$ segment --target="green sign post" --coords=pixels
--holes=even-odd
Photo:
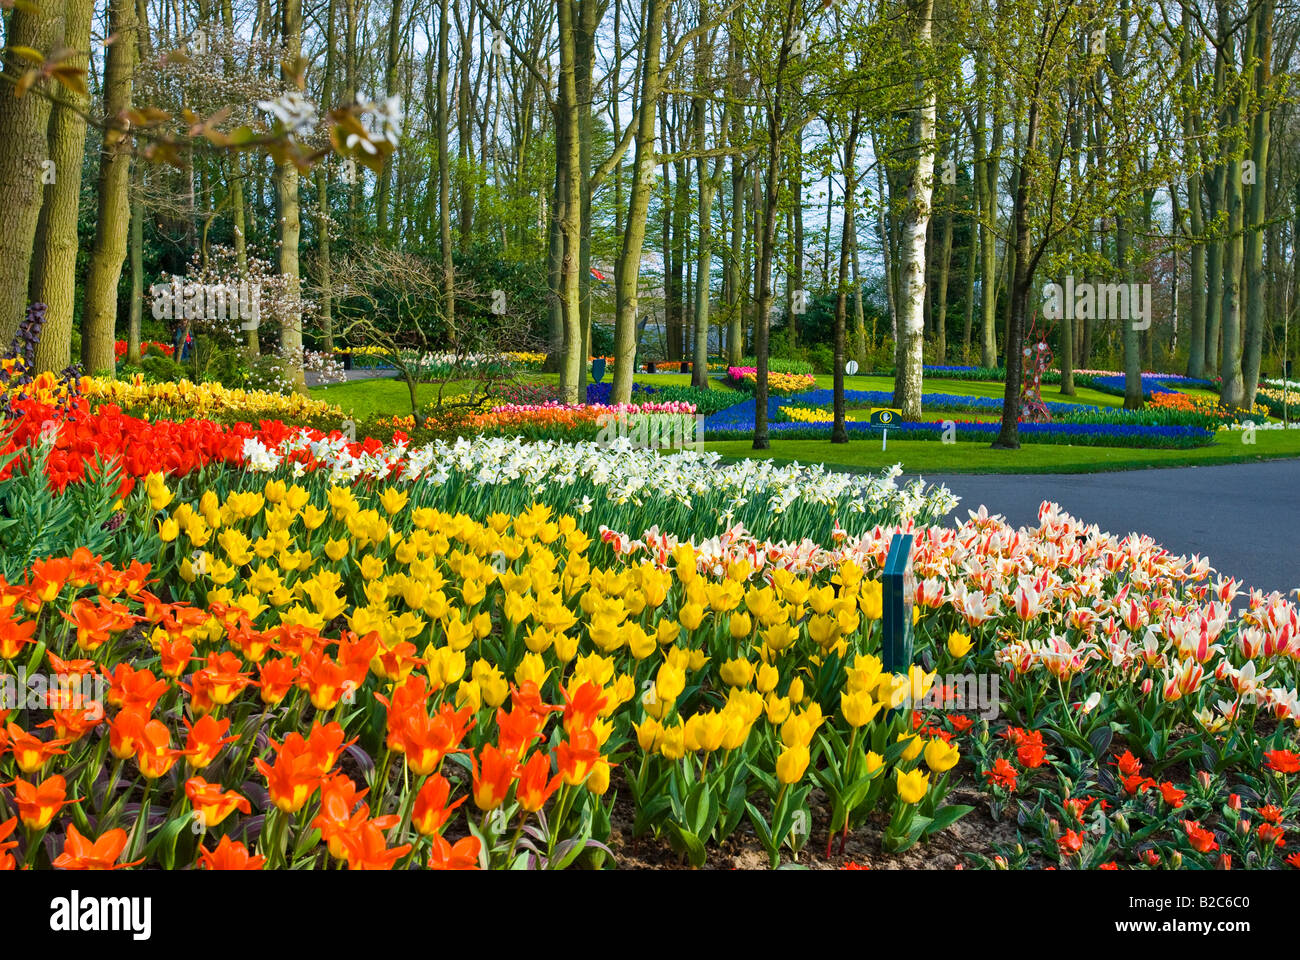
[[[912,601],[914,589],[910,558],[914,538],[912,534],[896,533],[892,538],[883,573],[883,629],[882,658],[884,670],[891,673],[906,673],[912,661]]]

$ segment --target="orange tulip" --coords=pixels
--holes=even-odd
[[[465,837],[453,845],[441,836],[433,836],[429,863],[429,868],[435,870],[479,870],[480,841],[474,836]]]
[[[496,714],[499,733],[497,738],[501,749],[516,762],[521,761],[535,739],[541,738],[540,730],[542,718],[531,712],[517,708],[508,713],[499,707]]]
[[[37,773],[53,756],[65,754],[65,750],[58,749],[70,741],[57,739],[46,742],[24,731],[14,723],[9,723],[7,727],[11,750],[15,761],[21,771],[28,774]]]
[[[458,712],[445,702],[435,717],[429,717],[421,710],[407,715],[401,731],[402,745],[407,765],[413,773],[423,776],[434,772],[446,754],[458,751],[461,739],[472,726],[472,706],[468,704]]]
[[[214,760],[224,745],[238,741],[238,737],[224,737],[231,724],[230,719],[216,720],[211,714],[202,716],[197,723],[191,725],[187,718],[184,722],[187,727],[186,751],[191,765],[198,770],[204,769]]]
[[[237,657],[229,651],[209,654],[205,667],[193,674],[189,685],[181,684],[191,695],[191,708],[199,713],[209,712],[213,705],[225,705],[233,701],[251,681],[250,675],[239,670],[242,665]]]
[[[536,752],[520,771],[516,793],[516,799],[524,810],[531,813],[540,810],[563,781],[560,774],[550,778],[551,762],[549,756],[541,752]]]
[[[416,797],[413,809],[411,823],[420,834],[427,837],[439,833],[455,809],[465,802],[468,797],[464,796],[449,804],[450,784],[441,774],[434,774],[426,779]]]
[[[296,663],[288,656],[259,664],[259,678],[261,689],[261,700],[268,705],[277,705],[282,701],[298,678],[299,669]]]
[[[339,860],[346,860],[345,836],[363,825],[369,817],[369,806],[363,803],[354,815],[354,808],[368,790],[358,791],[354,782],[344,774],[340,773],[321,781],[320,813],[312,822],[311,826],[321,831],[322,840],[326,842],[330,855]]]
[[[108,615],[91,601],[83,598],[73,602],[71,615],[60,611],[60,615],[75,626],[78,648],[92,653],[111,638],[110,628],[115,619]]]
[[[556,756],[559,773],[565,783],[571,786],[580,786],[600,759],[599,747],[594,734],[585,729],[578,729],[571,734],[569,741],[561,741],[556,748]]]
[[[170,731],[160,720],[150,720],[144,726],[142,735],[137,742],[136,763],[142,775],[151,780],[163,777],[185,752],[171,748]]]
[[[407,854],[412,848],[411,843],[388,849],[385,831],[393,827],[399,819],[395,815],[365,822],[360,829],[351,832],[344,837],[347,864],[350,870],[390,870],[399,859]]]
[[[109,705],[121,708],[141,707],[147,712],[151,713],[158,701],[168,690],[167,681],[155,678],[151,671],[143,668],[136,670],[126,663],[119,663],[107,677],[111,682],[107,698]]]
[[[11,785],[15,792],[15,802],[19,818],[27,829],[34,832],[45,829],[63,806],[81,801],[66,799],[66,780],[60,775],[54,775],[43,781],[37,786],[22,780],[16,780]]]
[[[7,837],[13,833],[18,823],[18,818],[15,816],[0,824],[0,871],[16,870],[16,862],[10,851],[18,846],[18,841],[8,841]]]
[[[122,869],[143,863],[145,858],[126,864],[117,863],[128,841],[127,832],[123,829],[110,830],[97,840],[92,842],[81,835],[74,824],[69,823],[63,851],[53,862],[55,869],[74,870],[109,870]]]
[[[25,646],[33,642],[32,637],[37,625],[36,620],[24,621],[18,621],[5,617],[0,619],[0,659],[13,660],[19,656]]]
[[[206,830],[218,825],[237,809],[246,814],[252,813],[248,799],[233,791],[223,791],[219,784],[211,784],[199,777],[193,777],[186,781],[185,790],[198,820]]]
[[[124,760],[135,755],[144,733],[145,726],[149,721],[149,714],[137,708],[121,710],[109,723],[110,750],[117,759]]]
[[[209,870],[261,870],[266,862],[263,856],[252,856],[243,843],[233,841],[228,837],[222,837],[214,851],[209,851],[201,845],[199,851],[200,862],[203,868]]]
[[[427,714],[426,706],[430,693],[426,678],[422,676],[412,676],[394,687],[391,700],[378,692],[373,695],[387,710],[387,748],[395,752],[405,752],[405,743],[403,728],[408,718],[414,714]]]
[[[566,700],[563,716],[563,725],[566,732],[571,732],[575,729],[587,729],[607,704],[607,699],[601,687],[592,681],[586,681],[572,697],[562,686],[561,690]]]
[[[296,814],[311,796],[320,781],[320,775],[317,763],[301,741],[301,737],[295,734],[301,747],[292,746],[288,740],[278,749],[274,765],[269,764],[261,758],[255,758],[254,764],[266,780],[270,798],[277,808],[287,814]]]
[[[473,773],[473,795],[475,803],[481,810],[488,811],[500,806],[504,802],[513,781],[517,764],[510,756],[491,744],[487,744],[481,750],[478,758],[471,757]]]
[[[180,677],[193,659],[195,651],[194,643],[183,637],[161,641],[159,645],[162,673],[173,680]]]

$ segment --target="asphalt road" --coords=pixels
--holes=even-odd
[[[1000,513],[1013,525],[1037,526],[1037,510],[1043,499],[1058,502],[1067,513],[1113,534],[1146,533],[1173,553],[1207,555],[1214,569],[1243,581],[1246,587],[1286,591],[1300,587],[1300,459],[1269,462],[1070,475],[926,475],[926,481],[941,481],[962,499],[952,517],[965,520],[967,510],[985,505],[991,513]]]

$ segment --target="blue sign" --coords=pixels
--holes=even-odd
[[[592,377],[593,381],[598,383],[602,381],[606,371],[606,359],[602,357],[592,359]]]
[[[912,598],[914,587],[911,572],[910,556],[914,539],[912,534],[897,533],[892,538],[884,569],[882,586],[883,616],[882,661],[885,672],[906,674],[912,662]]]

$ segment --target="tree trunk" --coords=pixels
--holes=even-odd
[[[856,109],[851,116],[849,129],[844,148],[842,172],[845,184],[839,259],[837,274],[837,288],[833,336],[833,398],[834,420],[831,435],[831,443],[847,443],[849,439],[846,426],[844,371],[846,359],[846,343],[847,285],[853,241],[854,207],[856,187],[856,167],[855,162],[859,129],[859,113]]]
[[[648,0],[647,13],[648,22],[641,71],[641,85],[635,137],[635,173],[630,186],[628,211],[620,256],[616,266],[615,364],[611,400],[615,403],[630,402],[635,369],[639,299],[639,271],[651,190],[653,186],[656,166],[655,153],[656,108],[659,100],[660,66],[660,47],[665,6],[668,0]]]
[[[58,47],[63,33],[63,0],[36,0],[16,7],[8,14],[4,76],[0,83],[0,191],[0,350],[9,344],[25,311],[34,242],[42,199],[41,165],[47,158],[47,140],[50,100],[33,92],[20,98],[14,96],[14,86],[31,65],[11,51],[16,47],[29,47],[46,57]]]
[[[291,314],[281,322],[281,350],[288,368],[288,375],[296,392],[306,393],[302,364],[303,344],[302,314],[300,304],[301,288],[299,258],[300,223],[298,170],[290,161],[276,166],[276,188],[279,212],[279,271],[287,280],[287,291],[291,305]],[[281,0],[282,8],[281,24],[285,59],[281,69],[281,79],[287,86],[293,82],[291,71],[301,55],[302,0]]]
[[[48,123],[48,155],[55,176],[46,187],[34,244],[29,300],[47,304],[46,319],[35,356],[36,368],[45,371],[61,371],[70,364],[78,240],[78,212],[86,131],[84,113],[89,107],[89,97],[63,87],[56,92],[60,102],[51,108]],[[78,52],[67,62],[88,70],[93,0],[65,0],[63,46]],[[114,369],[113,341],[117,291],[115,282],[111,291],[111,308],[107,314],[107,350],[96,349],[92,355],[97,365],[85,367],[88,372]],[[94,318],[100,322],[93,327],[83,323],[83,357],[88,336],[99,346],[104,337],[104,316]],[[125,239],[127,219],[123,208],[120,222],[107,226],[101,216],[98,230],[111,229]],[[0,95],[12,96],[12,91],[0,90]],[[120,273],[121,257],[116,262]]]
[[[931,200],[935,155],[936,96],[933,83],[925,82],[925,90],[914,137],[916,156],[908,186],[901,247],[898,369],[895,374],[894,403],[904,420],[920,420],[922,410],[924,303],[926,296],[926,235],[931,215]],[[918,47],[928,52],[931,44],[933,0],[919,0],[916,6],[919,22],[917,30]]]
[[[1258,25],[1254,52],[1256,66],[1254,77],[1255,96],[1262,101],[1256,111],[1253,124],[1251,151],[1255,181],[1250,185],[1246,217],[1248,232],[1245,243],[1247,288],[1248,292],[1243,351],[1243,407],[1249,409],[1253,406],[1258,386],[1267,313],[1266,290],[1263,249],[1269,166],[1272,37],[1273,29],[1273,0],[1262,0],[1254,15]]]
[[[581,179],[584,175],[580,160],[579,106],[576,89],[576,41],[571,0],[557,0],[560,61],[559,93],[556,118],[558,131],[563,131],[563,150],[557,151],[564,170],[563,196],[556,198],[561,205],[557,211],[562,245],[559,276],[559,297],[563,319],[564,347],[560,384],[563,401],[574,404],[580,401],[578,385],[582,374],[581,286],[579,276],[581,253]]]

